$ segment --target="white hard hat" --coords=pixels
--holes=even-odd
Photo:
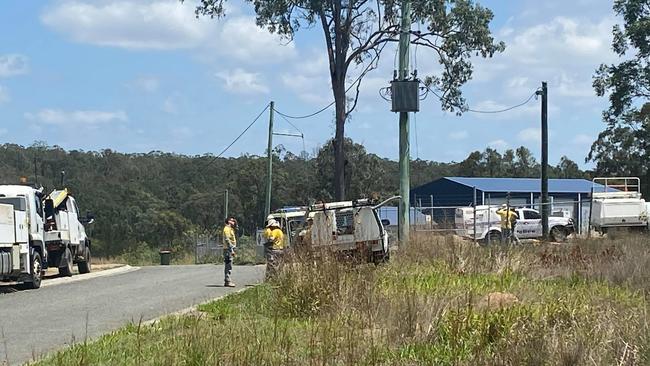
[[[271,227],[280,227],[279,223],[274,219],[270,219],[272,220],[269,220],[266,227],[268,228]]]

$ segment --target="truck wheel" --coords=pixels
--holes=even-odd
[[[482,241],[484,245],[493,244],[500,244],[501,242],[501,233],[497,231],[490,231]]]
[[[66,265],[58,268],[59,274],[61,276],[72,276],[73,270],[73,261],[71,252],[69,248],[66,248],[64,252],[64,253],[61,254],[65,257]]]
[[[31,261],[31,270],[32,274],[31,277],[31,281],[25,282],[23,287],[27,289],[36,289],[40,288],[42,279],[42,266],[41,257],[38,252],[34,252]]]
[[[78,266],[79,272],[81,274],[91,273],[91,254],[90,249],[89,247],[85,247],[83,257],[84,257],[84,261],[82,261],[78,262]]]
[[[559,226],[554,226],[551,230],[550,234],[552,239],[557,242],[562,242],[566,241],[567,237],[567,232],[564,228]]]

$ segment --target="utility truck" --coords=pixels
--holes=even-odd
[[[86,233],[84,224],[92,223],[94,219],[90,213],[82,218],[75,199],[67,189],[52,191],[44,200],[44,209],[45,225],[44,240],[48,255],[48,265],[57,267],[61,276],[72,276],[73,264],[77,264],[79,272],[83,274],[91,272],[91,242]]]
[[[329,248],[335,251],[357,255],[369,262],[380,263],[388,260],[390,256],[390,239],[383,222],[378,215],[378,209],[389,202],[400,197],[393,197],[379,204],[368,199],[362,199],[351,201],[316,204],[309,207],[308,216],[312,221],[305,234],[309,236],[308,240],[312,247],[319,248]]]
[[[44,243],[44,228],[42,204],[42,191],[29,186],[13,185],[0,185],[0,280],[4,281],[21,282],[24,287],[34,289],[39,288],[46,268],[47,253]]]
[[[282,229],[285,233],[285,245],[294,246],[300,243],[307,244],[314,248],[326,248],[336,252],[356,255],[370,262],[378,263],[389,260],[389,236],[378,214],[378,209],[387,203],[400,197],[393,197],[379,204],[367,199],[362,199],[351,201],[324,203],[315,204],[308,207],[298,207],[279,210],[269,215],[266,220],[274,219],[280,223]],[[264,243],[263,230],[259,230],[257,240],[258,247],[257,254],[262,256]]]
[[[474,207],[464,207],[455,209],[455,216],[456,234],[485,242],[500,242],[502,237],[500,216],[497,214],[498,206],[478,205],[476,208],[476,225],[474,222]],[[515,227],[515,234],[520,239],[534,239],[543,237],[542,229],[541,216],[538,211],[530,208],[512,207],[518,216]],[[550,236],[554,241],[563,242],[575,231],[574,223],[572,218],[549,216],[549,222]]]
[[[594,178],[592,188],[592,198],[590,216],[590,224],[594,229],[602,234],[606,234],[609,230],[622,228],[631,229],[648,229],[648,211],[647,204],[643,198],[640,189],[640,179],[635,177],[622,177],[620,178]]]
[[[293,245],[297,239],[298,233],[305,223],[308,207],[284,207],[286,208],[279,209],[269,214],[266,219],[265,224],[272,220],[274,220],[278,222],[285,236],[285,246],[289,247]],[[265,253],[264,244],[266,243],[266,239],[264,236],[264,229],[258,229],[256,237],[256,254],[258,258],[264,258]]]
[[[0,185],[0,280],[5,281],[20,282],[27,288],[39,288],[44,274],[48,267],[57,267],[61,275],[72,276],[73,264],[77,264],[80,273],[88,273],[91,269],[90,240],[86,234],[83,224],[93,222],[92,214],[81,218],[76,202],[66,189],[53,191],[50,195],[44,196],[43,189],[25,185]]]

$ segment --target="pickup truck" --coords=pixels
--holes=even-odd
[[[485,241],[497,242],[501,240],[501,232],[500,217],[496,212],[499,208],[498,206],[476,206],[476,235],[474,232],[474,207],[456,208],[455,216],[456,234],[478,240]],[[516,222],[515,229],[516,234],[519,239],[534,239],[542,237],[542,230],[541,217],[540,213],[536,210],[528,208],[513,208],[516,212],[519,218]],[[572,234],[575,230],[573,219],[562,217],[557,217],[549,216],[549,222],[550,236],[555,241],[561,242],[566,241],[567,237]]]

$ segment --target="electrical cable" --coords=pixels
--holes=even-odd
[[[201,170],[205,169],[206,168],[213,163],[225,153],[244,135],[259,119],[268,109],[270,107],[270,103],[266,105],[266,106],[248,126],[225,148],[216,156],[207,163]]]
[[[373,64],[378,60],[379,56],[388,43],[389,42],[385,42],[373,58],[366,67],[356,79],[353,83],[349,85],[345,92],[349,92],[356,84],[360,82],[363,77],[369,72]],[[299,116],[292,116],[281,112],[276,109],[275,108],[275,112],[284,117],[294,119],[304,119],[312,117],[321,113],[328,109],[337,102],[333,100],[331,103],[315,112],[307,115]]]
[[[469,108],[465,109],[465,111],[469,112],[485,114],[494,114],[506,112],[523,106],[530,102],[533,98],[537,96],[539,89],[538,89],[523,102],[513,106],[498,110],[487,111],[485,110],[477,110]],[[425,85],[427,89],[441,100],[448,101],[448,99],[444,98],[437,93],[429,86]],[[464,108],[456,104],[452,104],[453,106],[462,110]]]
[[[303,151],[304,152],[306,152],[306,147],[305,143],[304,134],[302,130],[300,129],[288,119],[284,116],[280,114],[280,117],[283,119],[297,131],[300,133],[300,138],[302,139]]]

